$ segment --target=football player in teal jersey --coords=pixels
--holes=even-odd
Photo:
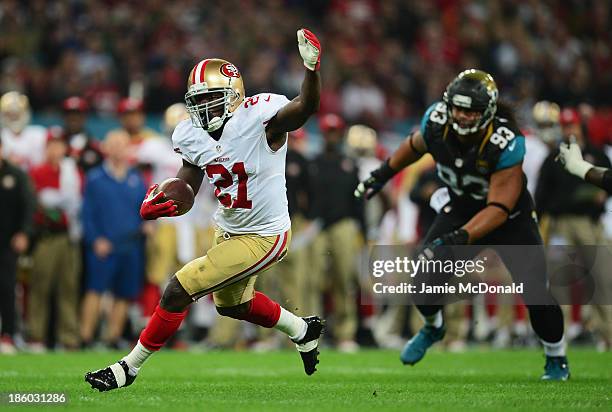
[[[525,139],[514,120],[511,110],[498,104],[498,89],[492,75],[480,70],[468,69],[459,74],[447,87],[442,100],[431,105],[422,118],[420,129],[411,134],[381,167],[371,173],[370,177],[359,184],[355,192],[356,197],[372,197],[398,172],[428,153],[435,159],[438,175],[449,191],[450,199],[439,213],[424,239],[419,252],[428,259],[454,258],[448,246],[461,245],[476,245],[494,249],[507,267],[515,283],[524,282],[526,291],[522,294],[529,311],[532,327],[543,343],[546,356],[545,372],[541,379],[550,380],[565,380],[569,378],[569,369],[565,351],[563,313],[548,289],[545,256],[531,197],[526,188],[526,178],[521,167],[525,152]],[[443,338],[446,330],[442,313],[443,306],[424,295],[416,305],[426,324],[405,346],[401,354],[402,363],[413,365],[421,360],[430,346]],[[498,245],[528,245],[529,256],[518,259],[507,249]]]

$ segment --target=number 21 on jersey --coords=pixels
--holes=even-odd
[[[216,175],[220,175],[220,179],[214,182],[215,188],[215,195],[221,204],[228,208],[252,209],[252,201],[248,199],[247,186],[248,176],[243,162],[238,162],[232,165],[231,174],[223,164],[210,164],[206,166],[206,173],[208,177],[212,179]],[[221,193],[222,189],[230,187],[233,183],[233,178],[232,173],[237,176],[238,180],[237,196],[234,198],[228,193]]]

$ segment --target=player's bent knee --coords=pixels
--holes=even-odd
[[[234,306],[224,307],[216,306],[216,310],[221,316],[225,316],[241,320],[249,313],[251,301],[238,305]]]
[[[193,302],[190,296],[185,290],[174,275],[166,287],[160,302],[160,306],[164,309],[170,312],[183,312],[189,304]]]

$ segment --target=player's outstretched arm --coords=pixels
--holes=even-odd
[[[369,199],[379,192],[390,179],[397,173],[407,166],[415,162],[423,156],[427,151],[426,145],[420,131],[416,131],[406,138],[397,150],[377,169],[371,172],[370,177],[358,184],[353,195],[358,198],[365,197]]]
[[[559,154],[556,160],[560,161],[568,172],[607,191],[608,193],[612,193],[612,171],[606,168],[596,167],[592,164],[584,160],[579,145],[574,140],[570,143],[561,143],[559,149]]]
[[[585,180],[605,190],[610,194],[612,194],[612,169],[610,169],[599,167],[593,167],[585,174]]]
[[[405,139],[397,150],[393,153],[389,159],[389,166],[395,170],[399,171],[420,159],[427,151],[427,147],[421,132],[417,130]]]
[[[500,170],[491,175],[487,200],[487,206],[479,212],[462,227],[468,233],[469,243],[472,243],[488,234],[503,224],[508,218],[511,212],[514,208],[522,191],[523,181],[522,162],[512,167]]]
[[[304,63],[305,69],[305,76],[301,88],[300,94],[290,102],[278,111],[278,113],[271,119],[266,128],[267,137],[270,143],[280,138],[284,138],[284,133],[295,130],[302,126],[312,114],[318,111],[319,106],[321,85],[319,71],[321,52],[321,46],[319,41],[313,33],[306,29],[300,29],[297,33],[299,51]]]

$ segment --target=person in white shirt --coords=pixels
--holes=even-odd
[[[85,380],[94,388],[103,392],[132,384],[141,366],[150,355],[161,348],[176,331],[185,317],[189,305],[201,297],[212,293],[219,314],[285,332],[295,343],[304,363],[305,372],[309,375],[315,372],[318,361],[318,342],[325,323],[317,316],[301,318],[288,311],[262,293],[254,291],[255,276],[282,259],[287,252],[291,234],[285,184],[285,157],[287,149],[287,133],[302,126],[310,116],[318,110],[320,95],[320,79],[319,72],[321,47],[317,37],[305,28],[297,31],[299,49],[306,71],[299,96],[290,101],[284,96],[264,92],[246,99],[242,76],[236,65],[221,59],[205,59],[196,64],[189,75],[185,102],[191,119],[180,122],[173,133],[174,150],[182,156],[183,164],[177,175],[191,186],[196,194],[205,176],[214,187],[219,204],[215,217],[218,228],[213,246],[207,253],[184,266],[170,281],[157,308],[130,354],[106,368],[85,374]],[[141,207],[141,216],[146,219],[177,215],[177,207],[172,200],[164,201],[164,192],[155,193],[156,185],[152,185]]]
[[[47,136],[47,132],[44,127],[36,125],[30,125],[31,114],[28,96],[15,91],[10,91],[0,97],[0,122],[3,156],[12,163],[27,171],[41,164],[45,158],[45,151]]]

